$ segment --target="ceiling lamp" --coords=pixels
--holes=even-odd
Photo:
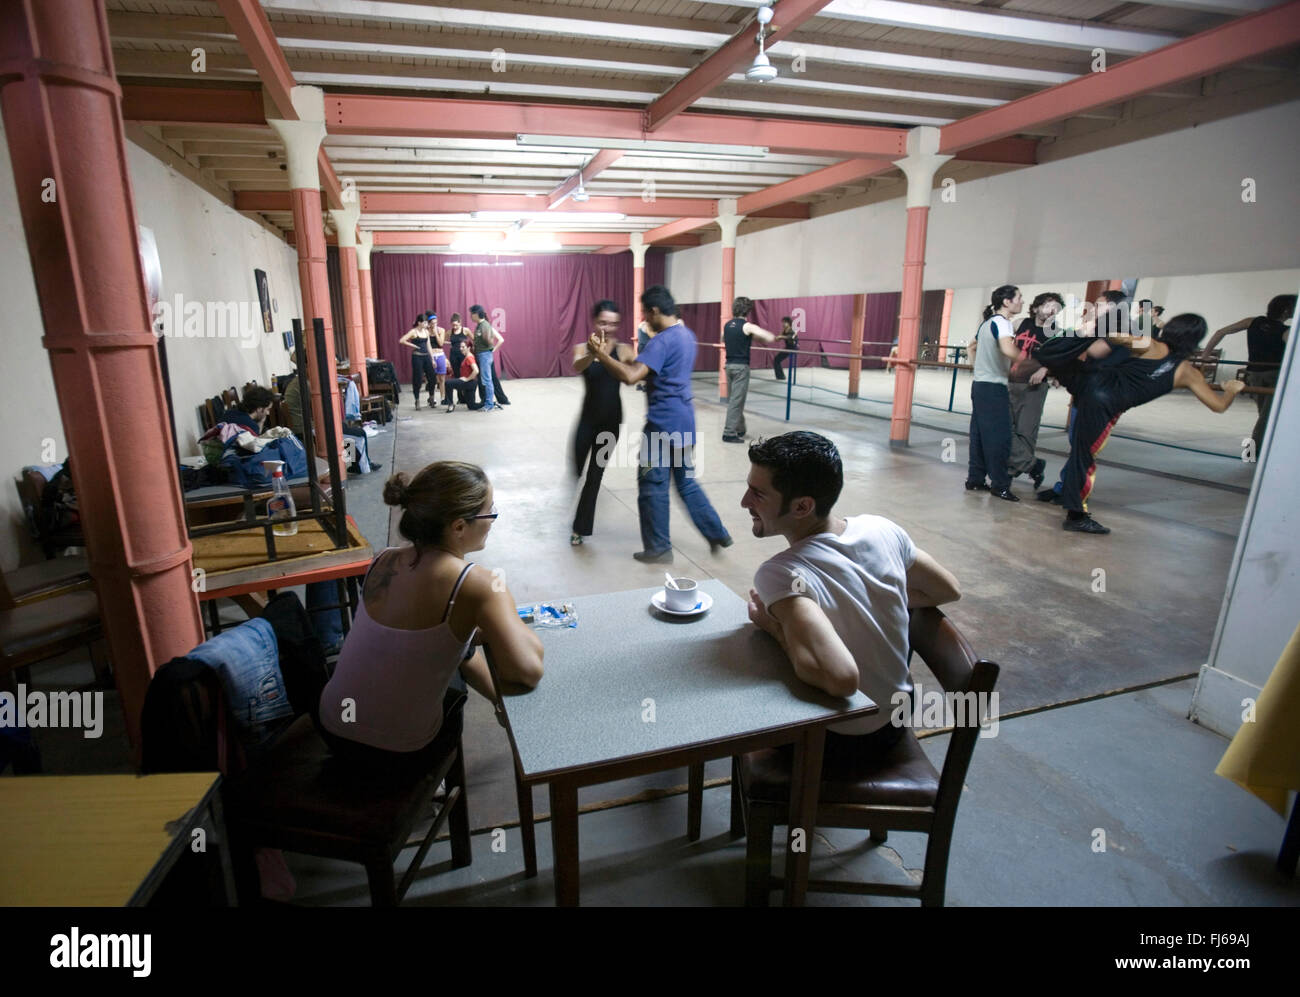
[[[577,175],[578,177],[578,186],[576,190],[571,193],[572,200],[578,203],[586,203],[589,199],[589,195],[585,190],[581,170],[579,170]]]
[[[760,47],[760,51],[745,74],[747,79],[754,82],[768,82],[778,77],[778,71],[771,63],[765,52],[764,42],[767,32],[767,25],[772,21],[773,13],[771,6],[764,6],[758,9],[756,19],[761,27],[756,38]]]

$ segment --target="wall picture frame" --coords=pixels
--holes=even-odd
[[[268,280],[266,272],[260,269],[255,269],[254,273],[258,294],[260,310],[265,333],[274,333],[274,327],[272,315],[271,299]]]

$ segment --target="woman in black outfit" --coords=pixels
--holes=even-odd
[[[1243,380],[1252,387],[1276,389],[1290,323],[1295,311],[1297,295],[1277,295],[1269,302],[1265,315],[1245,318],[1216,331],[1204,349],[1203,360],[1210,361],[1212,352],[1226,335],[1247,330],[1248,363],[1245,369]],[[1255,394],[1258,416],[1252,435],[1258,456],[1273,400],[1273,394]]]
[[[1222,396],[1214,392],[1191,360],[1208,327],[1202,316],[1188,313],[1173,317],[1154,338],[1115,337],[1101,338],[1054,337],[1034,348],[1032,354],[1072,394],[1075,410],[1073,436],[1063,478],[1062,504],[1068,512],[1063,529],[1090,534],[1106,534],[1111,531],[1091,518],[1086,508],[1096,475],[1096,458],[1121,414],[1179,388],[1188,388],[1205,407],[1220,413],[1226,410],[1245,385],[1237,379],[1224,384]]]
[[[595,507],[604,470],[619,435],[622,418],[620,383],[596,359],[585,340],[574,348],[574,367],[584,378],[585,395],[574,441],[574,469],[577,476],[582,477],[584,463],[589,466],[572,527],[571,545],[578,546],[593,532]],[[592,313],[595,334],[607,345],[613,344],[612,355],[624,362],[631,362],[633,355],[630,346],[616,341],[620,323],[619,308],[613,301],[601,300],[594,305]]]

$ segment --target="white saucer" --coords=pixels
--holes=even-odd
[[[713,604],[713,599],[707,592],[699,591],[697,604],[694,608],[687,610],[676,610],[668,607],[666,600],[666,592],[662,588],[652,596],[651,603],[657,610],[675,616],[692,616],[702,614],[709,611]]]

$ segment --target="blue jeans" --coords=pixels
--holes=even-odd
[[[327,655],[341,648],[345,636],[340,612],[337,608],[324,610],[316,608],[341,602],[338,594],[336,581],[311,582],[305,586],[306,606],[313,629]]]
[[[271,624],[263,618],[256,618],[217,635],[190,651],[187,656],[216,669],[221,675],[232,713],[241,728],[254,728],[272,721],[293,717],[293,713],[280,667],[277,639]]]
[[[480,369],[480,379],[483,387],[484,397],[484,409],[489,410],[495,407],[495,397],[493,379],[493,369],[494,353],[490,351],[484,351],[477,354],[476,358]]]
[[[665,435],[647,425],[644,432],[638,471],[638,506],[643,548],[648,553],[661,553],[670,548],[669,517],[669,481],[671,476],[695,526],[710,542],[728,539],[729,535],[706,495],[695,479],[693,446],[683,445],[692,439],[690,435]]]

